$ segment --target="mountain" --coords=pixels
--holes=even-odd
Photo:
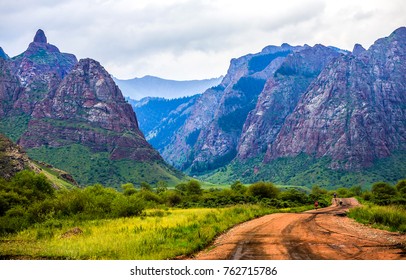
[[[145,77],[126,80],[124,80],[113,78],[122,91],[124,95],[134,100],[140,100],[146,97],[159,97],[167,99],[172,99],[199,94],[203,92],[207,89],[220,83],[222,77],[202,80],[193,80],[181,81],[169,80],[151,76],[143,76]]]
[[[393,152],[399,150],[406,151],[406,62],[406,28],[400,28],[394,32],[387,38],[378,40],[366,51],[356,46],[352,54],[340,57],[326,67],[314,81],[292,113],[285,122],[278,136],[266,153],[265,161],[280,157],[295,156],[301,153],[313,155],[317,158],[328,156],[332,159],[330,167],[334,169],[357,170],[372,166],[375,159],[390,157]]]
[[[132,106],[137,115],[139,121],[140,129],[144,134],[149,143],[156,149],[161,150],[169,143],[174,131],[183,125],[190,112],[189,108],[193,105],[200,95],[195,95],[190,97],[185,97],[173,99],[168,99],[153,97],[144,98],[139,101],[135,101],[131,99],[127,98],[128,101]]]
[[[2,77],[5,77],[0,85],[0,99],[7,100],[0,108],[3,116],[0,122],[0,130],[11,137],[27,150],[28,155],[36,160],[46,162],[71,173],[81,185],[100,183],[116,187],[125,182],[139,183],[143,181],[154,183],[160,180],[166,180],[172,183],[178,182],[183,175],[166,164],[157,151],[153,149],[139,129],[135,113],[125,99],[109,73],[96,60],[84,59],[77,61],[74,55],[61,53],[58,48],[48,43],[44,31],[38,30],[33,41],[24,53],[8,60],[2,60]]]
[[[189,109],[190,113],[184,124],[173,133],[170,143],[160,150],[164,158],[176,167],[215,183],[222,183],[238,180],[248,181],[269,180],[286,184],[319,184],[324,186],[356,184],[365,185],[373,181],[384,180],[394,182],[404,177],[406,167],[402,160],[406,153],[405,60],[405,26],[394,31],[390,36],[377,40],[367,51],[358,43],[351,52],[321,45],[293,47],[287,44],[266,47],[260,53],[248,55],[232,60],[227,74],[219,85],[204,92]]]
[[[199,173],[218,168],[228,164],[237,156],[238,149],[242,155],[244,143],[240,144],[240,138],[245,139],[247,134],[244,128],[247,118],[251,118],[250,112],[254,110],[259,99],[263,100],[263,91],[271,86],[271,82],[280,83],[277,99],[281,106],[286,106],[285,101],[292,102],[284,116],[292,111],[301,94],[306,88],[311,78],[315,76],[321,67],[331,58],[339,55],[338,51],[319,45],[314,47],[304,46],[298,46],[294,47],[284,43],[281,47],[269,46],[263,49],[260,53],[247,55],[237,59],[233,59],[227,74],[220,85],[212,88],[203,93],[192,109],[191,115],[173,138],[172,142],[161,152],[167,160],[178,168],[187,169],[193,173]],[[295,71],[301,63],[306,63],[307,72],[302,73],[298,72],[297,77],[289,77],[283,80],[274,78],[278,71]],[[259,124],[259,120],[254,120],[260,134],[267,133]],[[179,155],[179,150],[187,153]],[[278,112],[278,116],[284,117]]]
[[[9,57],[0,46],[0,58],[2,58],[6,60],[7,59],[9,59]]]

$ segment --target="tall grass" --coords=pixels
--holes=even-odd
[[[24,231],[1,240],[0,258],[59,259],[150,259],[157,260],[174,258],[181,255],[189,255],[205,247],[213,240],[215,236],[236,224],[266,214],[275,212],[275,209],[246,205],[215,209],[206,209],[149,210],[145,216],[139,217],[99,220],[75,222],[71,220],[60,221],[56,220],[37,225]],[[83,233],[66,238],[62,238],[62,234],[75,227],[79,227]]]
[[[379,227],[387,229],[391,231],[397,231],[405,233],[406,231],[406,212],[405,207],[399,206],[386,206],[368,205],[351,209],[348,216],[361,223],[367,224],[371,224],[372,226]]]

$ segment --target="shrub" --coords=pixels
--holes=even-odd
[[[178,192],[174,191],[167,191],[163,193],[163,197],[165,202],[168,206],[173,207],[181,203],[182,199]]]
[[[262,198],[277,198],[279,193],[279,189],[276,188],[272,183],[268,182],[258,182],[249,186],[248,190],[248,194],[255,197]]]
[[[387,183],[383,182],[378,182],[372,185],[371,191],[373,198],[373,200],[376,204],[381,205],[387,205],[391,203],[393,198],[396,196],[396,190],[394,187]]]
[[[127,196],[133,195],[133,194],[137,193],[137,190],[136,190],[134,185],[131,183],[127,183],[122,185],[121,184],[122,191],[123,189],[123,194]]]
[[[117,196],[112,203],[112,206],[111,206],[113,217],[126,217],[137,216],[141,214],[145,207],[143,201],[140,199],[134,196],[127,197],[125,196]]]

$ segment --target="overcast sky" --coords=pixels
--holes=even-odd
[[[377,38],[386,37],[397,28],[406,25],[406,0],[371,0],[367,1],[355,0],[251,0],[247,1],[233,0],[47,0],[32,1],[28,0],[10,1],[0,0],[0,45],[10,57],[22,53],[33,39],[36,30],[40,28],[44,30],[49,43],[56,45],[61,51],[75,54],[78,59],[88,57],[98,60],[112,75],[123,79],[153,75],[169,79],[184,80],[216,77],[226,74],[231,58],[258,52],[267,45],[280,45],[285,42],[293,45],[314,44],[318,43],[351,50],[355,43],[360,43],[367,49]]]

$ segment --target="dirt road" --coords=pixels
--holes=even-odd
[[[216,239],[211,247],[197,254],[193,259],[207,259],[211,260],[230,259],[260,260],[271,259],[282,259],[295,260],[306,259],[351,260],[362,259],[377,260],[406,259],[406,253],[404,245],[406,244],[406,236],[399,234],[371,228],[357,223],[346,216],[346,211],[351,207],[358,205],[358,200],[351,198],[343,199],[343,206],[333,204],[326,208],[299,213],[282,213],[269,215],[238,225]]]

